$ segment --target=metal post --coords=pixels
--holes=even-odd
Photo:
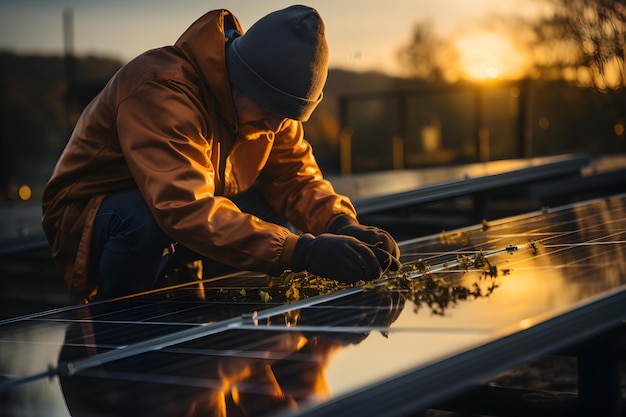
[[[339,141],[340,155],[340,171],[342,175],[347,175],[351,174],[351,146],[353,131],[350,127],[346,127],[341,130],[340,135]]]
[[[407,100],[406,93],[398,92],[396,99],[396,134],[392,139],[392,147],[393,169],[403,169],[405,164],[405,157],[404,152],[407,133]]]
[[[531,96],[531,81],[528,79],[524,79],[519,82],[518,109],[517,131],[518,149],[518,156],[521,157],[527,158],[532,156],[532,119]]]
[[[490,157],[489,131],[484,125],[482,92],[481,87],[477,85],[474,90],[475,94],[475,109],[476,149],[478,161],[483,162],[488,161]]]
[[[625,338],[624,333],[626,328],[622,327],[612,331],[598,337],[582,348],[578,356],[579,413],[584,416],[592,416],[617,417],[622,415],[621,410],[622,404],[618,351],[618,345],[623,344]]]
[[[340,127],[338,140],[339,144],[340,172],[343,175],[349,175],[351,172],[351,143],[353,131],[348,125],[348,98],[344,96],[339,98],[339,125]]]
[[[75,64],[74,47],[73,12],[71,8],[66,8],[63,12],[63,24],[64,46],[64,64],[66,88],[65,99],[65,115],[66,131],[68,138],[73,129],[72,110],[71,106],[72,102],[73,91],[75,84]]]

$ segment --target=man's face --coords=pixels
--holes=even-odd
[[[239,132],[249,138],[253,138],[263,132],[271,131],[275,133],[280,129],[286,118],[264,109],[258,105],[251,99],[244,94],[237,88],[233,86],[233,99],[238,120]]]

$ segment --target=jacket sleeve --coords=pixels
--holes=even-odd
[[[275,142],[267,163],[259,178],[264,194],[276,211],[282,214],[301,231],[316,234],[327,232],[333,220],[342,215],[347,215],[356,220],[356,212],[351,202],[347,197],[337,194],[330,183],[324,179],[320,169],[314,157],[311,145],[305,140],[302,123],[295,121],[287,121],[282,129],[276,134]]]
[[[280,263],[281,253],[286,240],[295,236],[286,228],[263,221],[254,216],[243,213],[229,199],[215,195],[215,169],[211,162],[212,139],[204,136],[210,130],[206,124],[209,119],[205,105],[196,99],[200,95],[186,89],[191,88],[182,83],[152,80],[145,82],[119,105],[117,116],[117,127],[120,144],[130,170],[137,185],[158,223],[165,233],[185,246],[207,257],[240,268],[273,274],[282,272],[283,268]]]

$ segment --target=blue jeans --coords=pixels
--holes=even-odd
[[[153,289],[164,285],[164,274],[168,271],[176,270],[179,275],[178,280],[186,280],[191,279],[185,265],[198,260],[202,260],[203,278],[218,276],[237,271],[234,267],[204,257],[177,243],[174,252],[164,256],[164,250],[171,247],[176,242],[162,231],[154,219],[145,201],[138,190],[130,190],[106,196],[95,218],[90,253],[89,270],[90,278],[99,284],[96,300],[107,299]],[[262,195],[257,183],[250,189],[231,199],[244,212],[251,213],[264,220],[289,227],[289,223],[271,208]]]

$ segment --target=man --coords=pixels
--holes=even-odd
[[[294,6],[266,15],[244,33],[235,17],[226,10],[211,11],[194,22],[173,46],[148,51],[122,67],[83,112],[43,194],[43,224],[54,258],[63,271],[70,290],[86,300],[114,297],[153,288],[162,270],[164,255],[173,252],[202,258],[205,276],[214,276],[233,268],[256,271],[277,275],[286,270],[302,271],[347,282],[377,278],[387,269],[398,269],[399,246],[385,230],[359,225],[353,206],[347,198],[336,194],[321,174],[309,144],[304,140],[303,125],[321,99],[327,73],[328,52],[322,19],[313,8]]]

